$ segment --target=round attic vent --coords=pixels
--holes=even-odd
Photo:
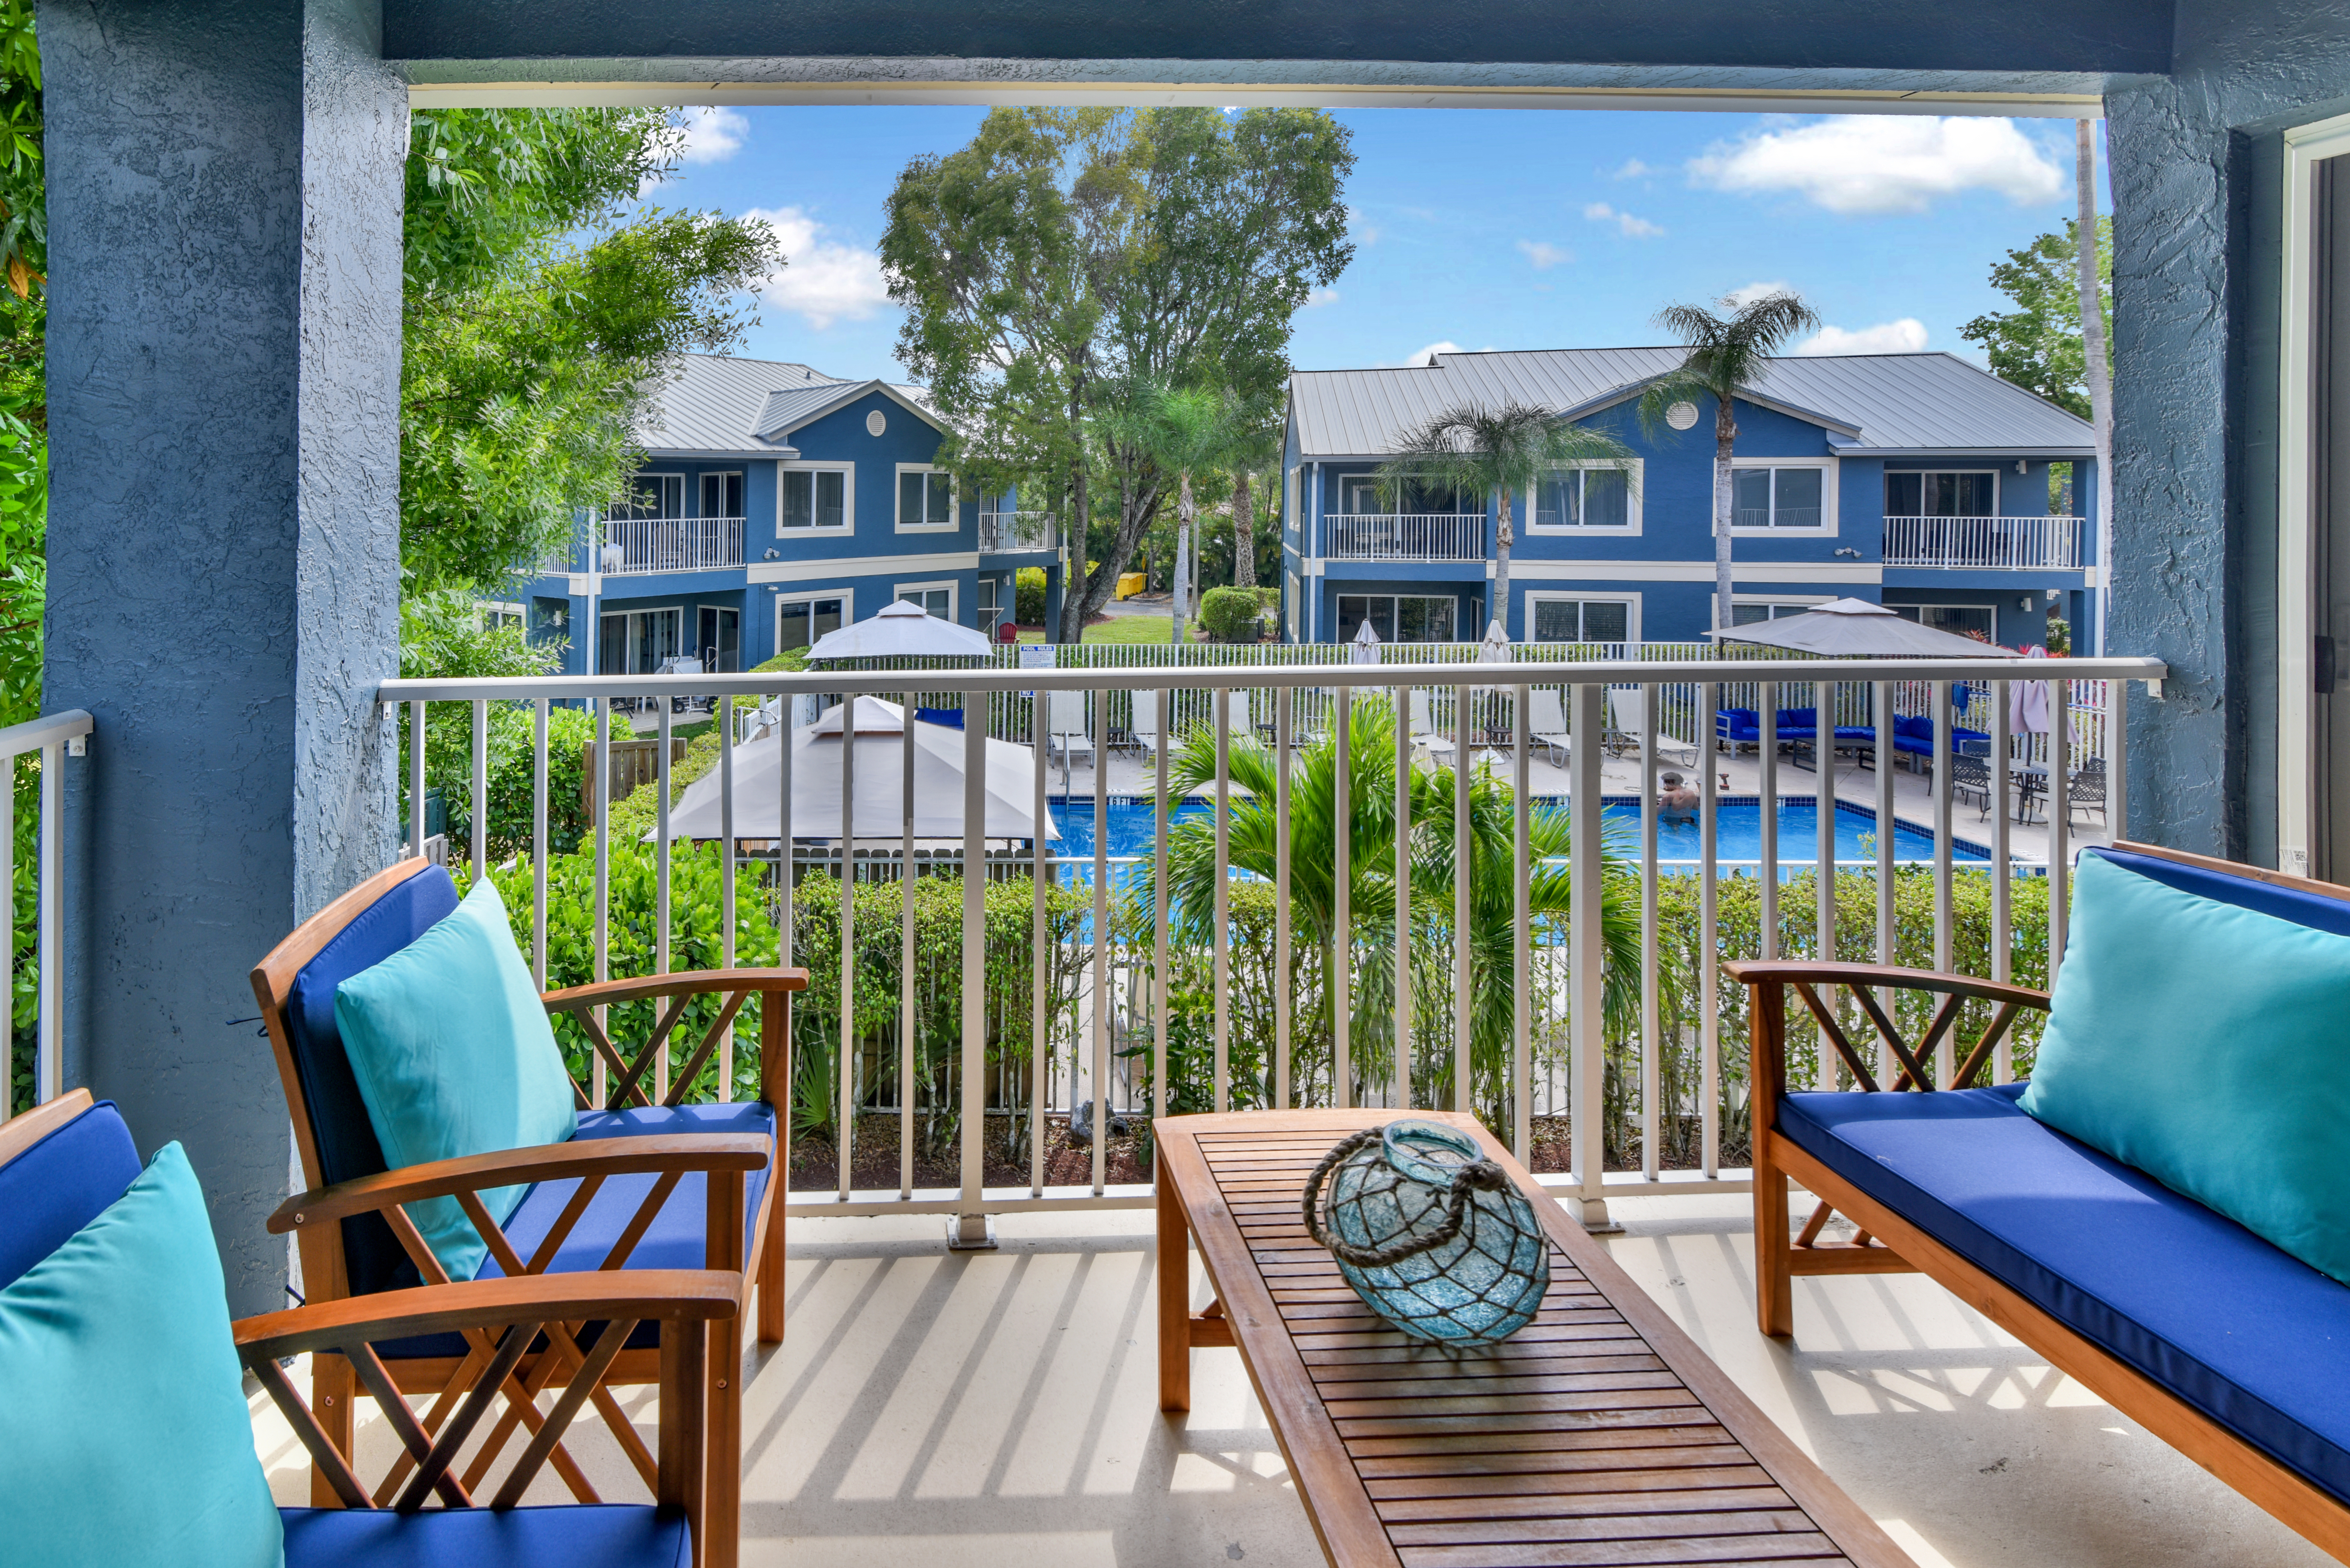
[[[1666,414],[1667,422],[1672,429],[1684,431],[1694,427],[1699,416],[1699,410],[1693,403],[1687,401],[1678,401],[1669,406]]]
[[[878,438],[884,434],[887,425],[884,414],[879,409],[868,412],[865,423],[869,434]]]

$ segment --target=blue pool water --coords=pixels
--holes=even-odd
[[[1753,797],[1729,797],[1717,805],[1716,855],[1723,863],[1761,859],[1761,803]],[[1149,856],[1153,846],[1155,813],[1149,802],[1131,797],[1113,797],[1108,804],[1108,854],[1115,857]],[[1778,807],[1778,857],[1784,866],[1804,866],[1816,861],[1817,817],[1812,799],[1782,799]],[[1094,803],[1090,797],[1057,796],[1048,804],[1063,836],[1055,851],[1061,859],[1090,859],[1095,848]],[[1836,857],[1841,861],[1873,861],[1877,822],[1872,808],[1839,801],[1836,813]],[[1640,848],[1640,805],[1636,799],[1608,797],[1603,815],[1622,853],[1637,858]],[[1659,863],[1696,863],[1702,849],[1694,823],[1659,824]],[[1894,830],[1895,858],[1902,862],[1929,862],[1935,854],[1932,832],[1897,819]],[[1951,857],[1955,863],[1984,863],[1990,857],[1980,846],[1954,837]],[[1175,820],[1210,815],[1211,805],[1192,798],[1177,808]],[[1560,809],[1564,800],[1544,797],[1537,805]]]

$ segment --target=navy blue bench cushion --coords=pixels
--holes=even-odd
[[[644,1505],[598,1505],[430,1510],[406,1515],[387,1510],[282,1508],[286,1568],[687,1568],[691,1561],[691,1529],[683,1512]]]
[[[775,1108],[760,1102],[579,1113],[575,1141],[681,1132],[776,1134]],[[686,1172],[629,1255],[628,1267],[650,1269],[699,1269],[705,1266],[706,1187],[703,1173]],[[658,1179],[650,1174],[608,1178],[548,1266],[549,1272],[588,1272],[598,1267]],[[577,1188],[575,1180],[536,1184],[503,1225],[518,1256],[527,1264]],[[463,1355],[462,1336],[444,1334],[390,1342],[377,1348],[387,1359]],[[750,1253],[760,1201],[773,1173],[772,1154],[768,1168],[751,1173],[745,1182],[745,1268],[756,1266]],[[639,1348],[658,1345],[658,1324],[640,1324],[629,1343]],[[494,1255],[483,1263],[476,1278],[502,1277],[504,1272]]]
[[[340,982],[401,950],[458,907],[460,898],[445,868],[430,866],[390,888],[334,937],[297,972],[287,999],[288,1037],[327,1185],[383,1172],[386,1162],[346,1054],[335,1014],[335,994]],[[366,1294],[418,1285],[421,1278],[380,1215],[369,1214],[341,1221],[351,1293]]]
[[[1796,1093],[1783,1098],[1777,1130],[1835,1172],[2076,1332],[2338,1498],[2350,1499],[2350,1290],[2219,1214],[2024,1115],[2014,1104],[2022,1085],[1940,1093]]]
[[[2123,849],[2099,847],[2084,850],[2084,854],[2106,860],[2178,890],[2338,935],[2350,936],[2350,900],[2303,891]]]
[[[112,1101],[103,1101],[52,1131],[0,1168],[0,1288],[7,1287],[120,1199],[143,1168],[129,1131]]]

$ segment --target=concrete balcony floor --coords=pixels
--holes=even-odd
[[[786,1568],[1082,1568],[1243,1563],[1306,1568],[1324,1561],[1234,1351],[1196,1352],[1192,1412],[1165,1418],[1157,1411],[1150,1215],[1101,1212],[1000,1217],[997,1252],[949,1255],[937,1217],[795,1220],[792,1228],[789,1332],[784,1345],[754,1355],[744,1419],[743,1563]],[[2313,1568],[2330,1560],[1930,1282],[1909,1275],[1798,1280],[1793,1345],[1767,1343],[1753,1329],[1747,1200],[1707,1198],[1616,1201],[1626,1231],[1607,1243],[1626,1270],[1925,1568],[2058,1564],[2083,1568]],[[301,1500],[299,1447],[256,1396],[256,1435],[281,1502]],[[639,1497],[607,1433],[584,1431],[571,1447],[608,1498]],[[375,1418],[362,1424],[363,1475],[378,1475],[390,1441]],[[627,1402],[650,1437],[651,1395],[639,1390]],[[560,1501],[561,1490],[542,1478],[532,1501]]]

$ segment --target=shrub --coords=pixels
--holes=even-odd
[[[1028,567],[1017,571],[1014,601],[1014,618],[1018,624],[1034,626],[1043,624],[1046,617],[1047,589],[1046,573],[1043,567]]]
[[[529,851],[534,832],[535,713],[527,703],[492,703],[487,721],[486,847],[494,863]],[[470,702],[432,703],[426,722],[426,784],[443,792],[452,856],[469,855],[473,826],[473,717]],[[553,707],[548,717],[548,834],[552,851],[562,855],[575,850],[592,826],[581,800],[583,781],[582,746],[595,739],[596,720],[582,708]],[[407,707],[402,705],[401,806],[407,809]],[[611,730],[616,739],[627,736],[626,723],[615,720]]]
[[[1226,587],[1209,589],[1201,597],[1199,620],[1212,640],[1229,643],[1253,643],[1259,639],[1262,618],[1258,596],[1255,590]]]

